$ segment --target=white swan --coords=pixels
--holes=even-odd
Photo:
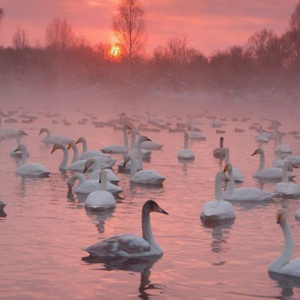
[[[26,135],[27,136],[28,134],[22,130],[18,130],[17,134],[16,135],[17,146],[14,147],[10,153],[10,156],[16,157],[20,157],[22,156],[22,152],[20,151],[15,151],[17,148],[21,143],[21,137]],[[29,152],[27,149],[27,156],[29,156]]]
[[[114,208],[116,205],[115,199],[112,193],[108,192],[106,189],[107,183],[106,176],[106,172],[104,169],[100,171],[101,173],[101,185],[100,190],[95,191],[89,194],[85,201],[85,208],[88,210],[93,210],[91,211],[97,210],[101,210],[105,209]]]
[[[181,149],[178,153],[177,158],[180,160],[193,160],[195,159],[195,155],[193,151],[193,150],[188,148],[188,142],[189,136],[188,132],[185,132],[184,135],[184,144],[183,149]]]
[[[96,157],[86,160],[83,173],[89,172],[88,176],[90,180],[94,180],[92,179],[99,180],[100,178],[100,172],[99,174],[100,169],[101,169],[105,168],[107,173],[107,180],[114,183],[118,183],[121,179],[118,178],[114,173],[112,169],[106,167],[105,167]]]
[[[89,194],[94,191],[100,190],[99,178],[98,180],[87,180],[83,174],[77,172],[67,179],[67,185],[69,189],[70,190],[74,189],[72,190],[76,193],[85,194]],[[123,190],[123,189],[115,185],[108,181],[106,181],[106,190],[111,193],[114,194],[118,194],[124,191]],[[74,185],[76,180],[80,181],[79,182],[74,188]],[[98,171],[99,175],[101,172],[99,169]]]
[[[102,152],[107,153],[124,154],[128,153],[128,139],[126,129],[128,129],[128,126],[124,124],[122,128],[123,130],[124,145],[109,145],[102,148],[101,149]]]
[[[156,212],[165,214],[169,214],[158,206],[156,202],[152,200],[148,200],[143,206],[142,213],[142,224],[143,238],[133,234],[126,234],[114,236],[106,239],[100,242],[88,247],[82,249],[86,251],[92,256],[99,257],[121,257],[136,258],[143,257],[160,256],[164,253],[162,249],[156,242],[153,235],[150,220],[150,212]]]
[[[295,165],[300,168],[300,156],[290,155],[289,155],[285,157],[285,160],[287,160],[294,164]]]
[[[223,159],[225,156],[225,148],[223,148],[224,144],[224,137],[220,137],[220,145],[219,147],[214,149],[213,154],[214,157],[216,158]]]
[[[0,139],[5,138],[13,138],[17,136],[17,134],[18,130],[14,128],[4,127],[3,129],[2,124],[2,119],[0,116]]]
[[[229,202],[224,200],[222,191],[222,187],[221,185],[222,181],[228,180],[224,172],[218,172],[215,178],[215,200],[212,200],[205,203],[202,209],[200,216],[201,219],[203,223],[210,222],[215,222],[222,221],[231,220],[235,218],[235,213],[233,205]]]
[[[244,182],[244,177],[240,169],[235,167],[232,167],[233,171],[233,177],[235,182]],[[230,163],[230,159],[229,148],[224,148],[225,150],[225,165],[226,165]]]
[[[263,132],[262,126],[259,126],[258,136],[257,134],[256,139],[257,142],[261,142],[265,143],[269,142],[269,137],[267,133]]]
[[[229,183],[228,184],[226,188],[226,190],[224,194],[224,200],[235,201],[261,201],[272,200],[278,194],[274,193],[270,193],[266,191],[256,188],[240,188],[234,189],[234,183],[232,171],[232,166],[230,163],[225,166],[224,171],[224,172],[228,172]]]
[[[47,135],[42,141],[43,143],[48,144],[56,144],[54,143],[63,144],[68,144],[76,141],[68,137],[60,135],[53,135],[51,134],[49,129],[47,128],[41,128],[39,135],[40,135],[45,132]]]
[[[189,127],[188,130],[192,130],[191,131],[189,135],[189,138],[192,140],[206,140],[206,135],[201,131],[196,131],[195,128],[191,127]]]
[[[257,148],[251,156],[253,156],[259,154],[260,156],[260,162],[258,170],[253,174],[253,178],[254,178],[265,181],[278,181],[282,179],[282,172],[283,172],[281,168],[277,168],[273,167],[269,168],[265,168],[265,156],[264,152],[262,148]],[[295,177],[294,173],[288,172],[288,178],[291,179]]]
[[[142,170],[143,168],[143,156],[142,151],[143,149],[141,147],[142,143],[146,141],[152,141],[148,137],[140,135],[137,143],[136,149],[130,152],[130,155],[134,156],[136,159],[137,164],[136,169],[138,171]],[[124,163],[124,159],[123,159],[119,162],[118,166],[119,172],[130,172],[131,166],[131,161],[130,161],[125,164]]]
[[[292,154],[292,150],[291,147],[285,144],[282,144],[282,138],[283,134],[282,133],[278,133],[277,135],[278,139],[278,144],[275,149],[275,154],[277,154],[279,152],[284,155],[290,155]]]
[[[137,165],[136,158],[132,155],[128,155],[124,157],[124,162],[125,166],[126,164],[130,159],[132,164],[130,172],[130,181],[134,183],[148,185],[161,185],[165,179],[161,174],[154,170],[145,170],[137,171]]]
[[[15,152],[20,151],[22,152],[22,157],[21,166],[20,166],[16,169],[16,173],[21,176],[25,176],[44,177],[48,177],[50,173],[49,169],[47,169],[44,165],[37,163],[27,163],[27,149],[25,145],[21,144],[16,148]]]
[[[137,152],[141,151],[142,159],[145,160],[149,160],[151,157],[151,151],[144,149],[141,148],[141,146],[140,144],[140,150],[136,148],[138,148],[139,147],[137,143],[136,145],[135,139],[136,141],[136,136],[138,136],[138,141],[141,136],[140,132],[134,128],[132,128],[131,133],[131,140],[130,153],[136,155],[137,157]],[[149,140],[150,142],[150,139]]]
[[[276,214],[277,223],[279,223],[284,235],[284,248],[280,256],[271,263],[268,268],[268,271],[271,272],[293,276],[300,277],[300,257],[295,259],[291,260],[293,253],[294,247],[293,238],[290,227],[287,221],[286,211],[283,209],[279,209]]]
[[[293,167],[297,167],[298,166],[294,165],[289,161],[285,161],[282,170],[282,182],[277,183],[275,187],[275,192],[282,196],[291,197],[298,197],[300,194],[300,189],[298,184],[293,182],[289,181],[288,174],[288,170]]]
[[[90,158],[96,157],[100,157],[104,159],[110,160],[111,158],[106,154],[98,150],[87,150],[87,142],[85,138],[84,137],[80,137],[76,142],[76,144],[82,143],[82,145],[83,149],[81,154],[78,159],[81,160],[86,160]]]

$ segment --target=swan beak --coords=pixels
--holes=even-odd
[[[21,151],[20,146],[19,146],[12,152],[16,153],[14,152]]]
[[[293,163],[292,162],[292,167],[295,168],[300,168],[298,166]]]
[[[223,171],[224,173],[228,171],[229,167],[229,165],[225,165],[225,167]]]
[[[70,143],[68,145],[68,149],[67,147],[68,150],[72,147]]]
[[[280,224],[283,218],[283,214],[281,213],[279,214],[278,214],[277,218],[277,222],[275,223]]]
[[[157,212],[162,213],[168,215],[170,214],[168,213],[164,210],[162,208],[158,207],[157,210]]]
[[[42,134],[44,131],[44,129],[42,128],[39,133],[38,135]]]
[[[79,139],[74,143],[76,144],[80,143]]]
[[[88,169],[87,165],[86,167],[85,165],[84,168],[83,173],[85,173]]]
[[[253,154],[250,156],[253,156],[257,154],[258,154],[258,150],[255,150]]]
[[[54,144],[52,150],[51,151],[51,155],[54,151],[55,153],[55,150],[59,149],[56,147],[58,146]]]
[[[148,141],[152,141],[150,138],[146,137],[145,136],[147,142]]]
[[[21,131],[22,135],[27,135],[28,137],[28,134],[22,130]]]

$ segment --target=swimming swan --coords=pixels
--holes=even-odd
[[[150,212],[156,212],[165,214],[169,214],[158,206],[156,202],[152,200],[148,200],[143,206],[142,211],[142,226],[143,238],[133,234],[126,234],[114,236],[106,239],[100,242],[88,247],[82,249],[89,252],[90,256],[101,257],[121,257],[136,258],[156,256],[160,256],[164,253],[162,249],[156,242],[153,235],[150,220]]]
[[[184,135],[184,145],[182,149],[178,152],[177,158],[180,160],[193,160],[195,159],[195,155],[193,151],[193,150],[188,148],[188,142],[189,136],[188,132],[185,132]]]
[[[300,277],[300,257],[295,259],[291,260],[293,253],[294,247],[293,238],[290,227],[287,221],[287,217],[285,209],[279,209],[276,214],[277,223],[279,223],[284,235],[284,248],[280,256],[271,263],[268,268],[268,271],[271,272],[293,276]]]
[[[60,135],[51,135],[50,130],[47,128],[41,128],[39,135],[40,135],[45,132],[46,132],[47,136],[42,140],[43,143],[48,144],[53,144],[57,143],[62,144],[68,144],[72,142],[76,142],[74,140],[68,137]]]
[[[223,159],[225,156],[225,148],[223,148],[224,146],[224,137],[220,137],[220,145],[219,147],[214,149],[213,154],[214,157],[216,158]]]
[[[20,166],[16,169],[16,173],[21,176],[25,176],[44,177],[48,177],[50,173],[49,169],[47,169],[44,165],[37,163],[27,163],[27,149],[25,145],[21,144],[15,149],[16,153],[17,151],[21,151],[22,153],[22,157],[21,166]]]
[[[200,216],[201,219],[203,223],[210,222],[223,221],[230,220],[235,218],[235,213],[233,205],[229,202],[224,200],[223,196],[221,183],[224,181],[228,180],[224,172],[218,172],[215,178],[215,200],[212,200],[205,203],[202,209]]]

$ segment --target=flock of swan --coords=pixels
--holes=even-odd
[[[129,173],[129,181],[135,184],[161,186],[166,178],[157,171],[144,169],[143,162],[151,157],[151,151],[161,149],[163,145],[155,142],[140,132],[126,115],[122,114],[120,118],[120,124],[124,139],[124,144],[104,146],[99,150],[89,150],[85,137],[80,137],[76,140],[62,135],[53,135],[48,128],[41,128],[39,135],[47,134],[41,141],[52,146],[51,154],[57,151],[62,151],[62,159],[59,165],[59,170],[72,172],[67,181],[67,188],[76,193],[86,195],[85,208],[92,211],[112,209],[116,206],[116,197],[124,190],[117,185],[120,180],[112,169],[118,160],[109,156],[111,154],[122,154],[123,158],[119,163],[118,168],[120,172]],[[287,145],[282,144],[282,134],[278,131],[279,122],[274,125],[275,131],[270,133],[263,131],[262,126],[258,128],[257,142],[266,143],[272,138],[278,139],[279,143],[274,152],[277,156],[272,167],[265,167],[265,154],[263,148],[259,147],[253,152],[252,156],[259,155],[260,159],[258,170],[253,174],[253,178],[268,182],[277,182],[273,194],[258,188],[250,187],[235,188],[235,183],[245,181],[242,172],[230,162],[229,148],[224,147],[224,137],[220,137],[220,146],[215,148],[212,154],[216,159],[225,160],[224,170],[217,172],[215,179],[215,199],[209,201],[204,204],[200,213],[200,218],[203,223],[214,223],[230,221],[236,218],[234,203],[249,201],[255,202],[270,201],[276,197],[283,197],[296,198],[300,196],[300,189],[297,183],[292,181],[295,176],[291,170],[300,166],[300,157],[293,155],[291,148]],[[163,250],[155,241],[150,222],[150,212],[169,214],[153,200],[147,200],[142,207],[142,237],[131,234],[113,236],[93,245],[83,248],[90,256],[115,258],[115,257],[138,258],[144,257],[159,256],[163,255]],[[290,227],[288,223],[285,209],[279,209],[276,214],[276,219],[282,230],[285,238],[284,249],[280,256],[269,265],[269,271],[277,273],[300,277],[300,257],[291,261],[293,253],[293,239]],[[25,144],[20,139],[28,134],[22,130],[11,129],[2,127],[0,117],[0,139],[16,138],[17,146],[12,149],[10,156],[21,157],[21,165],[15,169],[19,176],[47,177],[51,175],[49,169],[42,164],[29,162],[29,152]],[[183,126],[179,126],[175,129],[183,133],[183,148],[179,149],[177,157],[179,161],[194,161],[195,153],[189,147],[189,140],[205,140],[206,136],[202,131],[197,129],[191,118],[189,118],[186,125],[186,129],[182,130]],[[225,124],[214,119],[211,124],[214,128],[219,128]],[[148,114],[148,123],[154,126],[160,123]],[[68,165],[69,151],[73,151],[73,161]],[[0,209],[4,210],[5,204],[0,199]],[[129,146],[128,135],[129,131],[131,135],[131,145]],[[295,213],[295,218],[300,218],[300,210]],[[78,150],[78,144],[82,144],[82,154]]]

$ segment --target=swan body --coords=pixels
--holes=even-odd
[[[291,155],[293,151],[292,150],[290,146],[285,144],[282,144],[282,140],[283,134],[278,132],[277,131],[278,143],[278,144],[275,149],[275,154],[279,153],[282,154],[287,155]]]
[[[295,165],[291,165],[293,164],[289,161],[286,161],[284,164],[282,171],[282,182],[276,184],[275,188],[275,192],[282,196],[291,197],[298,197],[300,194],[300,190],[299,185],[293,182],[290,182],[288,176],[288,170],[293,167],[297,167]]]
[[[2,202],[0,198],[0,210],[3,210],[6,205],[6,203]]]
[[[232,167],[234,181],[237,182],[244,182],[244,177],[240,169],[235,167]],[[230,159],[229,148],[224,148],[225,154],[225,165],[229,164],[230,163]]]
[[[76,193],[85,194],[89,194],[94,191],[100,190],[100,188],[99,179],[89,180],[87,180],[83,174],[77,172],[77,173],[73,174],[67,181],[67,183],[69,190],[72,190]],[[113,194],[118,194],[120,193],[124,190],[108,181],[106,181],[106,184],[105,189],[109,192]],[[79,183],[74,187],[73,187],[75,183],[76,180],[79,180]],[[99,170],[98,173],[102,173]]]
[[[102,148],[101,149],[102,152],[105,153],[126,154],[127,152],[128,154],[128,139],[126,130],[128,127],[124,124],[122,128],[123,130],[124,144],[122,145],[109,145]]]
[[[21,166],[20,166],[16,169],[16,173],[21,176],[25,176],[42,177],[48,177],[50,173],[49,169],[44,166],[44,165],[37,163],[27,163],[27,149],[25,145],[21,144],[16,148],[15,152],[20,151],[22,152],[22,159]]]
[[[268,268],[268,271],[271,272],[288,275],[291,276],[300,277],[300,257],[292,260],[291,259],[293,255],[294,245],[293,238],[290,227],[287,221],[286,211],[283,209],[279,209],[276,214],[277,223],[279,224],[283,232],[284,236],[284,248],[280,256],[273,261],[271,263]]]
[[[75,144],[83,143],[82,144],[83,149],[81,155],[77,158],[80,160],[86,160],[90,158],[97,157],[102,158],[104,162],[110,162],[112,159],[106,154],[98,150],[87,150],[87,142],[85,138],[84,137],[80,137],[76,142]]]
[[[224,200],[223,196],[221,182],[227,180],[227,178],[223,172],[219,172],[216,176],[215,181],[215,200],[213,200],[206,202],[202,208],[202,210],[200,216],[201,219],[204,223],[209,222],[214,222],[230,220],[235,218],[235,214],[233,205],[229,202]]]
[[[2,118],[0,117],[0,139],[5,138],[13,138],[17,136],[18,130],[13,128],[5,127],[4,128],[1,126],[2,124]]]
[[[88,172],[89,172],[89,175],[88,176],[90,180],[94,180],[92,179],[98,180],[100,179],[100,175],[99,170],[105,168],[106,170],[107,176],[107,180],[111,182],[117,183],[121,180],[114,174],[113,170],[104,166],[103,165],[103,164],[95,157],[87,160],[86,160],[84,168],[83,173]]]
[[[193,160],[195,159],[195,155],[193,151],[193,150],[188,148],[188,142],[189,136],[188,132],[185,132],[184,137],[184,144],[183,149],[181,149],[178,153],[177,158],[180,160]]]
[[[18,146],[14,147],[10,153],[10,156],[17,157],[22,157],[22,152],[20,151],[16,151],[17,147],[21,144],[21,137],[23,136],[27,136],[28,134],[22,130],[18,130],[16,135],[17,145]],[[29,152],[27,149],[27,156],[29,156]]]
[[[160,150],[163,146],[164,145],[155,142],[151,140],[150,141],[146,141],[142,142],[141,147],[142,149],[151,150]]]
[[[263,126],[259,126],[259,131],[257,137],[256,135],[256,140],[257,142],[261,142],[265,143],[269,142],[269,137],[267,133],[263,132],[262,127]]]
[[[137,165],[135,157],[131,155],[128,155],[124,157],[124,162],[125,166],[126,164],[130,159],[132,163],[132,166],[130,172],[130,181],[137,184],[152,185],[161,185],[165,179],[161,174],[154,170],[145,170],[137,171]]]
[[[277,197],[277,193],[270,193],[266,191],[256,188],[240,188],[234,189],[234,183],[232,171],[232,166],[230,163],[225,166],[224,171],[225,173],[227,170],[228,174],[229,182],[227,186],[226,190],[224,194],[224,199],[230,201],[263,201],[272,200],[276,195]]]
[[[193,140],[206,140],[206,135],[201,131],[197,131],[193,128],[191,128],[191,132],[189,136],[190,139]]]
[[[49,129],[47,128],[41,128],[39,135],[40,135],[45,132],[46,132],[47,135],[46,136],[42,141],[43,143],[48,144],[56,144],[54,143],[63,144],[68,144],[76,141],[68,137],[60,135],[53,135],[51,134]]]
[[[106,172],[104,169],[100,171],[101,173],[101,184],[100,188],[101,190],[94,191],[88,195],[85,201],[85,208],[88,210],[92,210],[92,211],[96,210],[100,210],[114,208],[116,205],[115,199],[112,193],[108,192],[106,189],[107,184],[106,177]]]
[[[156,212],[165,214],[169,214],[167,212],[160,208],[156,202],[152,200],[148,200],[144,205],[142,211],[142,227],[143,235],[142,237],[132,234],[126,234],[114,236],[106,239],[100,242],[88,247],[82,249],[86,251],[92,256],[99,257],[107,257],[116,258],[120,257],[135,258],[139,258],[155,256],[160,256],[164,253],[162,249],[156,242],[153,235],[150,220],[150,212]]]
[[[259,154],[260,156],[260,162],[258,170],[253,174],[253,178],[266,181],[277,181],[282,179],[282,175],[283,171],[281,168],[277,168],[273,167],[269,168],[265,168],[265,156],[264,152],[262,148],[257,148],[259,149],[255,150],[252,156]],[[291,179],[295,177],[294,173],[288,172],[288,178]]]
[[[224,137],[220,137],[220,147],[214,149],[213,154],[214,157],[216,158],[223,159],[225,156],[225,148],[223,148],[224,142]]]

